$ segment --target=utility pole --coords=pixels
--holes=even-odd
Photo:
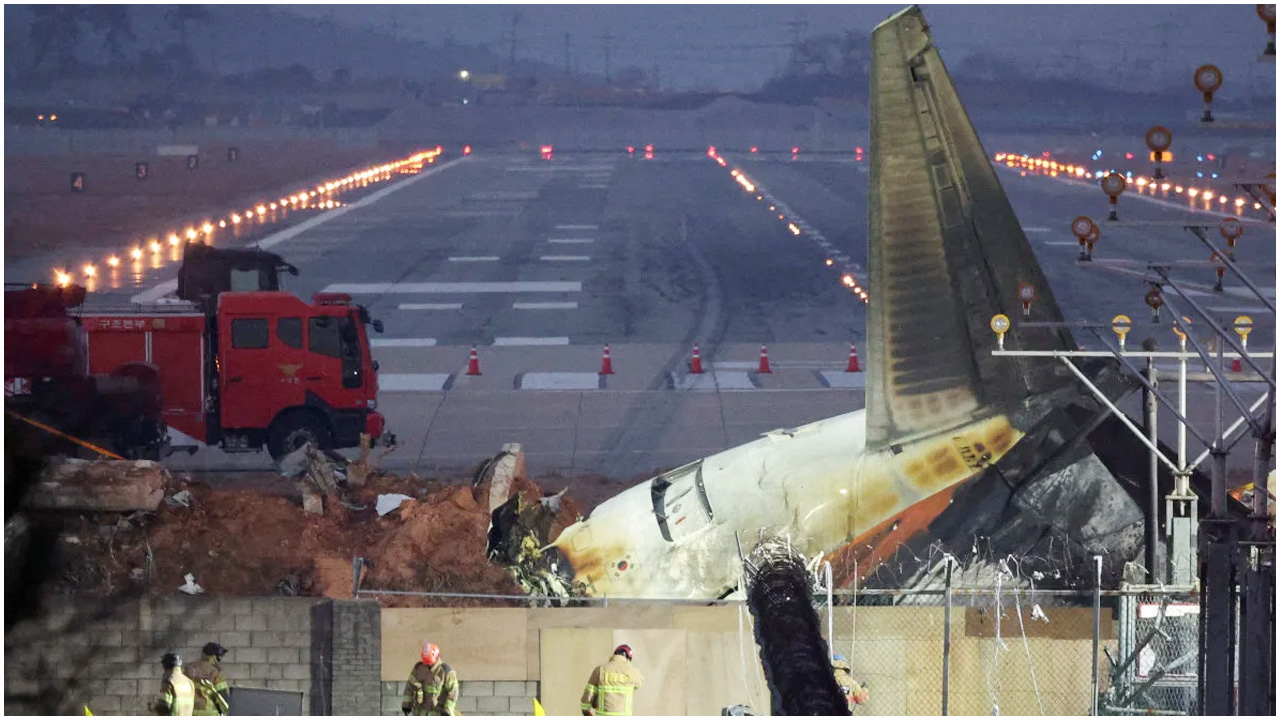
[[[517,43],[517,36],[518,25],[522,17],[522,12],[516,11],[511,14],[511,23],[508,66],[508,75],[514,75]]]
[[[566,32],[564,35],[564,73],[566,78],[571,77],[572,73],[571,68],[571,46],[572,34]]]
[[[600,37],[604,42],[604,72],[606,84],[610,86],[612,85],[610,66],[612,43],[615,38],[610,31]]]

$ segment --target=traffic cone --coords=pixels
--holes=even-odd
[[[850,352],[846,372],[854,373],[857,372],[861,372],[859,360],[855,344],[851,342]]]
[[[703,374],[703,370],[702,365],[699,347],[698,343],[696,341],[694,344],[690,367],[690,374]]]
[[[1242,366],[1241,359],[1237,357],[1233,359],[1231,369],[1231,371],[1237,373],[1242,372]]]
[[[479,367],[478,356],[476,348],[473,346],[470,352],[466,375],[471,376],[478,376],[482,374]]]
[[[609,375],[614,374],[612,367],[610,349],[608,343],[604,347],[602,355],[601,368],[599,374],[604,375]]]
[[[771,372],[767,350],[767,346],[762,345],[758,365],[757,373],[771,373]]]

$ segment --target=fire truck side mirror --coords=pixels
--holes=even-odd
[[[375,319],[371,324],[376,333],[382,334],[384,330],[383,322],[379,319]]]

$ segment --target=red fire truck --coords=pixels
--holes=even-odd
[[[88,340],[89,372],[106,373],[128,364],[143,363],[157,368],[163,397],[163,418],[168,427],[206,445],[216,445],[228,452],[259,451],[265,446],[276,459],[309,441],[324,449],[358,446],[361,433],[392,443],[382,415],[376,411],[377,379],[365,327],[372,323],[363,307],[353,304],[349,295],[317,293],[310,304],[291,294],[274,290],[217,293],[213,312],[202,312],[199,303],[181,301],[120,309],[86,309],[80,318]]]

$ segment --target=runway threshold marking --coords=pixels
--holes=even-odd
[[[558,244],[587,244],[594,243],[594,239],[588,238],[554,238],[548,240],[549,243]]]
[[[578,308],[578,302],[517,302],[512,305],[512,309],[523,310],[539,310],[562,309],[574,309]]]
[[[437,342],[435,338],[373,338],[369,340],[370,348],[389,347],[432,347],[436,346]]]
[[[569,344],[569,337],[494,337],[493,346],[561,346]]]
[[[590,261],[590,256],[564,256],[557,255],[553,256],[540,256],[540,260],[550,262],[583,262]]]
[[[464,293],[507,293],[540,292],[562,293],[581,292],[583,283],[574,281],[511,281],[507,282],[417,282],[395,283],[340,283],[330,284],[323,292],[357,294],[441,294]]]
[[[452,256],[447,258],[449,262],[495,262],[501,259],[497,256]]]
[[[593,230],[598,229],[598,225],[594,224],[564,224],[560,225],[556,225],[554,229],[561,230]]]
[[[403,303],[398,306],[398,310],[459,310],[463,308],[463,303]]]
[[[1023,227],[1024,232],[1035,233],[1046,233],[1051,231],[1051,228],[1041,227]]]
[[[378,384],[379,392],[441,391],[447,388],[452,375],[443,373],[414,373],[400,374],[378,373]]]
[[[523,390],[584,390],[603,389],[603,376],[594,373],[580,372],[531,372],[520,375],[517,379],[516,388]]]

